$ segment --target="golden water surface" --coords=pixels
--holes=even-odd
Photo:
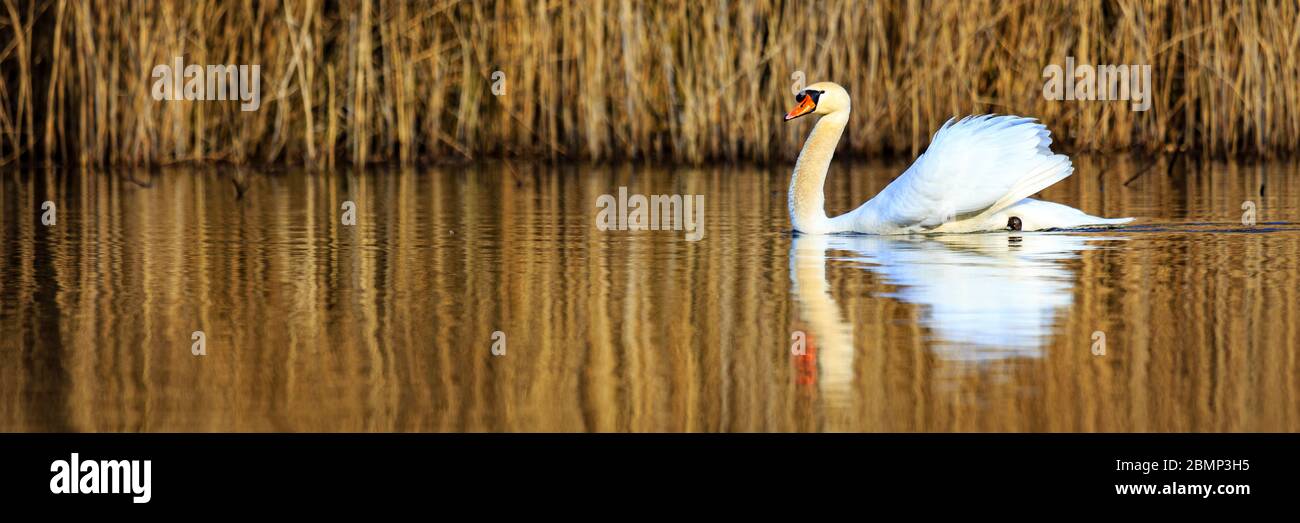
[[[90,172],[30,171],[0,173],[0,431],[1300,431],[1300,169],[1293,163],[1231,164],[1160,160],[1081,158],[1076,175],[1039,195],[1098,215],[1138,217],[1137,226],[1117,230],[915,237],[795,236],[789,230],[785,195],[789,167],[540,166],[515,163],[347,173],[213,169]],[[682,231],[602,231],[595,226],[596,200],[624,186],[633,194],[705,195],[704,237],[691,243]],[[849,164],[836,166],[826,186],[830,213],[848,210],[888,183],[905,165]],[[356,225],[341,225],[344,200],[356,203]],[[206,355],[194,356],[194,331],[203,331]],[[42,224],[46,200],[54,202],[53,225]]]

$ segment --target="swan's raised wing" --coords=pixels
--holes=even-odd
[[[928,148],[905,173],[891,183],[871,202],[874,218],[901,228],[914,227],[931,228],[950,221],[994,213],[1069,176],[1074,170],[1068,156],[1051,153],[1050,131],[1032,118],[984,115],[948,121],[935,134]]]

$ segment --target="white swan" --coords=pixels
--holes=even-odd
[[[1036,230],[1107,226],[1129,223],[1133,218],[1109,219],[1091,216],[1069,206],[1027,198],[1070,175],[1074,171],[1068,156],[1051,153],[1050,131],[1032,119],[1013,116],[979,116],[947,121],[933,137],[928,149],[902,174],[873,198],[848,213],[830,219],[825,213],[823,186],[834,151],[849,118],[851,107],[848,91],[833,82],[821,82],[808,86],[795,97],[798,105],[785,116],[786,121],[808,114],[821,114],[797,159],[790,186],[789,207],[793,228],[801,233],[820,234],[847,232],[875,234],[974,232],[1001,230]]]

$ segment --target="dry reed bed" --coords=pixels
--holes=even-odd
[[[791,102],[791,73],[840,82],[854,94],[855,111],[844,149],[862,155],[917,152],[935,127],[954,114],[1012,111],[1048,121],[1067,151],[1128,149],[1262,155],[1296,152],[1300,137],[1300,5],[1292,1],[999,2],[725,1],[535,1],[461,2],[446,0],[125,1],[0,0],[0,163],[163,164],[184,161],[327,164],[390,161],[408,163],[501,154],[562,160],[640,157],[692,162],[733,159],[790,159],[807,126],[782,124],[780,116]],[[1132,112],[1126,102],[1050,102],[1042,97],[1043,67],[1068,57],[1092,64],[1152,64],[1155,94],[1149,112]],[[261,64],[262,107],[254,113],[239,112],[237,102],[157,102],[150,95],[152,67],[180,55],[187,64]],[[507,73],[506,95],[493,97],[489,86],[495,69]]]

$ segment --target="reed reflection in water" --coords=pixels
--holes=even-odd
[[[1076,175],[1042,195],[1096,214],[1138,216],[1141,226],[1115,231],[897,238],[792,236],[784,201],[789,167],[680,169],[504,164],[335,174],[187,169],[148,172],[17,172],[0,176],[0,431],[1300,431],[1300,266],[1300,172],[1294,164],[1155,166],[1131,159],[1082,159]],[[680,232],[601,232],[593,226],[596,198],[621,186],[640,194],[703,194],[707,198],[703,241],[685,242]],[[837,166],[826,183],[831,212],[847,210],[885,185],[901,165]],[[208,356],[191,356],[191,332],[206,332]],[[340,225],[341,203],[357,202],[357,225]],[[1257,205],[1260,225],[1241,226],[1243,201]],[[794,331],[808,333],[809,354],[791,355]],[[41,225],[41,202],[57,203],[57,225]],[[492,332],[506,333],[507,354],[491,356]],[[1096,330],[1107,336],[1106,356],[1091,353]]]

